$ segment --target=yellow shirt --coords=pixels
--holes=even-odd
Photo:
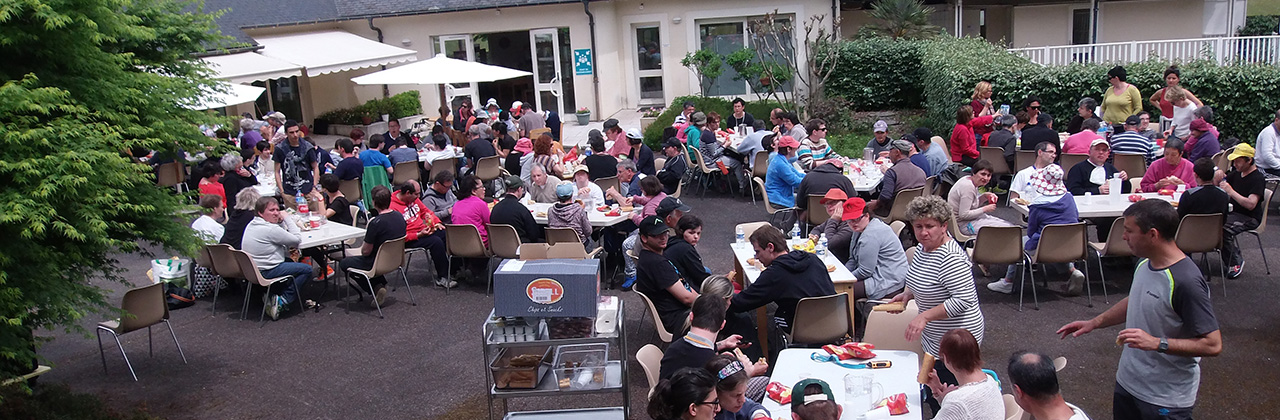
[[[1111,124],[1122,124],[1129,116],[1134,115],[1142,110],[1143,100],[1139,91],[1135,86],[1129,84],[1123,94],[1118,95],[1114,93],[1114,88],[1108,88],[1104,93],[1101,105],[1102,111],[1102,116],[1104,121]]]

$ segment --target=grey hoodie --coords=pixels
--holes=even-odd
[[[592,229],[588,217],[582,206],[572,202],[568,203],[557,203],[552,206],[548,212],[548,226],[554,228],[562,228],[566,227],[574,229],[578,235],[579,239],[585,243],[590,236]]]
[[[300,246],[301,239],[298,228],[290,222],[288,216],[281,216],[285,219],[279,224],[271,223],[260,217],[255,216],[245,229],[241,249],[251,257],[260,270],[269,270],[286,261],[289,254],[289,248]]]

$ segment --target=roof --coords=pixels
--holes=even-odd
[[[446,12],[490,9],[502,7],[514,7],[549,4],[572,3],[578,3],[578,0],[335,0],[339,12],[343,17],[350,18],[385,15],[442,13]]]

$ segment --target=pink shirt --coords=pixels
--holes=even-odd
[[[620,133],[612,139],[614,142],[610,148],[605,152],[608,154],[617,158],[629,154],[631,150],[631,147],[625,133]]]
[[[1171,166],[1164,157],[1153,162],[1147,169],[1140,183],[1142,192],[1156,192],[1157,190],[1155,186],[1157,182],[1172,175],[1186,183],[1188,189],[1193,188],[1197,186],[1193,169],[1193,163],[1183,157],[1177,167]]]
[[[1103,138],[1096,133],[1088,130],[1083,130],[1075,134],[1070,135],[1066,140],[1062,147],[1062,153],[1081,154],[1087,154],[1090,148],[1090,144],[1093,140]]]
[[[660,202],[668,196],[663,192],[659,192],[657,196],[649,198],[642,195],[633,197],[633,204],[640,204],[644,206],[638,215],[633,213],[632,220],[638,226],[646,216],[656,215],[656,209]]]
[[[476,227],[484,244],[488,247],[487,225],[490,221],[490,210],[487,204],[480,198],[472,196],[455,203],[452,212],[451,221],[455,224],[469,224]]]

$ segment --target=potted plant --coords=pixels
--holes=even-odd
[[[577,110],[575,114],[579,125],[586,125],[590,122],[591,113],[590,109],[586,107],[582,107]]]
[[[655,122],[657,118],[662,112],[664,108],[658,107],[647,107],[637,110],[643,114],[640,120],[640,130],[643,131],[654,122]]]

